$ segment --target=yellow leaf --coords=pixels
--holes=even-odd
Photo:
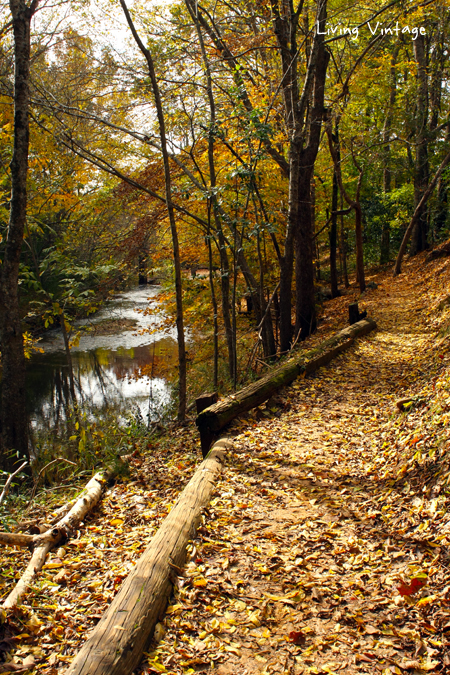
[[[165,666],[161,664],[156,662],[151,662],[153,663],[149,663],[150,670],[152,671],[152,670],[159,673],[163,673],[167,672]]]
[[[250,613],[248,618],[249,622],[250,622],[257,627],[260,626],[260,621],[258,617],[260,613],[260,610],[254,610],[256,611]]]
[[[117,518],[110,521],[110,525],[117,526],[123,524],[124,520],[120,518]]]
[[[197,578],[196,578],[193,583],[194,586],[199,587],[206,586],[208,582],[207,581],[205,578],[201,577]]]
[[[224,648],[225,651],[230,652],[238,656],[242,655],[241,654],[240,650],[232,646],[230,646],[226,645]]]
[[[33,629],[39,628],[42,624],[43,626],[43,622],[41,621],[33,614],[30,618],[26,623],[25,625],[29,628],[35,628]]]
[[[423,598],[418,601],[416,606],[425,606],[429,604],[430,604],[436,600],[436,596],[435,595],[431,595]]]
[[[64,636],[64,630],[63,626],[58,626],[54,628],[52,632],[58,639],[62,639]]]
[[[169,605],[167,608],[166,613],[169,614],[174,613],[180,609],[182,609],[183,605],[179,604],[174,604],[176,605]]]

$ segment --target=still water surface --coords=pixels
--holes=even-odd
[[[176,364],[176,351],[177,347],[175,329],[162,331],[164,316],[157,306],[159,287],[144,286],[119,294],[91,319],[92,326],[108,321],[108,334],[89,332],[82,334],[78,344],[71,349],[75,381],[76,393],[80,403],[87,403],[89,408],[94,411],[112,406],[133,412],[139,410],[144,420],[157,419],[171,399],[170,386],[164,376],[168,369]],[[64,418],[70,401],[69,386],[69,372],[61,331],[52,331],[39,344],[45,353],[35,353],[27,364],[28,402],[32,428],[55,428]],[[113,324],[124,320],[136,321],[134,328],[125,329]],[[156,310],[150,315],[144,315],[143,311],[149,306]]]

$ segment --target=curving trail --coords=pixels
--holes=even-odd
[[[373,277],[379,286],[359,302],[377,322],[380,330],[363,339],[310,379],[298,380],[279,395],[270,410],[262,410],[235,425],[235,447],[227,463],[227,469],[200,529],[186,570],[158,637],[162,639],[145,660],[139,672],[195,673],[246,675],[257,673],[444,673],[449,667],[450,623],[448,617],[450,598],[448,544],[450,540],[448,451],[450,435],[446,426],[445,401],[450,398],[448,341],[437,336],[438,328],[446,325],[447,310],[437,310],[437,305],[450,291],[449,262],[424,264],[423,257],[408,263],[401,278]],[[329,329],[341,324],[351,295],[326,303]],[[408,413],[399,414],[394,405],[397,399],[420,392],[426,403],[414,403]],[[314,340],[323,339],[325,327]]]

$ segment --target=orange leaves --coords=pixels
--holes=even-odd
[[[397,589],[401,596],[411,596],[418,592],[425,584],[426,580],[423,578],[416,577],[412,579],[410,584],[401,584]]]

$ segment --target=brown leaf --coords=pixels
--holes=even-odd
[[[291,631],[289,634],[289,640],[295,644],[299,645],[304,643],[305,639],[305,634],[301,631]]]

